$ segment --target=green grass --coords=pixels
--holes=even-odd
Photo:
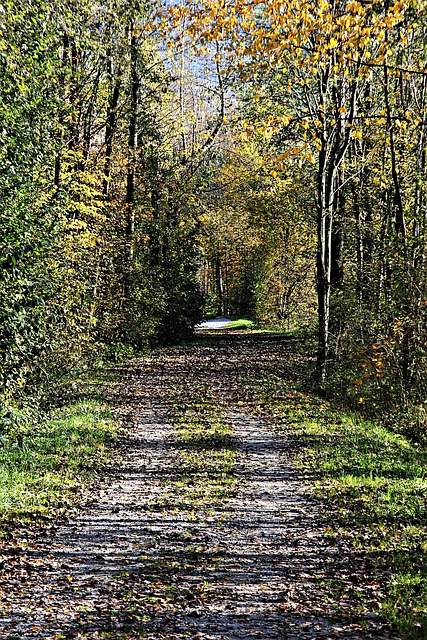
[[[254,403],[262,406],[274,423],[292,438],[296,464],[313,472],[317,480],[315,493],[325,504],[325,512],[330,513],[328,530],[330,534],[344,537],[355,547],[376,558],[379,574],[389,576],[385,585],[385,599],[381,601],[379,612],[395,624],[404,640],[421,640],[427,638],[427,450],[402,435],[360,417],[333,410],[329,403],[313,395],[305,394],[288,387],[274,377],[267,377],[263,380],[250,380],[247,385]]]
[[[106,407],[95,401],[83,401],[55,410],[50,417],[30,425],[21,424],[3,437],[0,449],[0,535],[15,524],[54,517],[68,508],[74,503],[83,484],[91,479],[93,473],[108,458],[110,444],[115,436],[116,430],[109,411]]]
[[[251,319],[245,318],[240,318],[231,321],[226,327],[226,330],[247,330],[251,331],[255,329],[255,324]]]

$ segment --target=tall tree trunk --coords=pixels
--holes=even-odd
[[[406,227],[403,206],[403,200],[397,166],[397,161],[395,141],[395,128],[392,115],[390,99],[389,80],[389,73],[387,64],[384,64],[384,94],[388,129],[391,161],[391,168],[394,190],[395,218],[395,228],[397,233],[399,233],[406,243]]]
[[[108,104],[105,134],[105,160],[103,186],[103,194],[106,199],[109,195],[112,157],[113,149],[113,140],[117,119],[117,110],[120,93],[121,78],[120,70],[117,74],[116,78],[113,77],[113,72],[111,56],[111,51],[108,52],[107,72],[109,77],[110,87],[110,95]]]
[[[219,255],[217,255],[215,261],[215,273],[216,289],[216,293],[218,298],[217,309],[217,314],[221,316],[224,314],[224,301],[223,282],[222,275],[221,260]]]
[[[129,295],[133,268],[134,248],[135,220],[134,202],[135,196],[135,169],[137,138],[137,119],[138,99],[139,81],[137,65],[137,39],[134,33],[133,24],[131,23],[129,31],[131,62],[131,70],[130,105],[128,145],[128,159],[126,189],[126,224],[125,233],[127,252],[127,259],[124,288],[124,296],[126,300]]]
[[[340,188],[340,182],[338,178],[335,185],[336,196],[334,200],[334,210],[335,214],[332,223],[331,250],[331,286],[334,290],[342,287],[344,276],[344,262],[343,258],[344,244],[344,228],[345,206],[345,196],[344,189]]]
[[[318,330],[318,344],[316,370],[317,381],[322,385],[325,381],[330,339],[330,306],[332,279],[332,254],[335,205],[344,206],[341,193],[342,185],[340,169],[350,143],[360,88],[356,78],[348,85],[341,80],[331,88],[330,69],[326,67],[319,75],[319,97],[318,120],[321,124],[320,139],[321,145],[319,151],[317,181],[317,260]],[[335,111],[335,124],[328,124],[326,114],[332,105]],[[345,123],[341,116],[341,105],[343,101],[347,103]],[[338,250],[341,241],[339,232],[336,237]],[[337,273],[338,280],[341,274]]]
[[[326,369],[329,350],[330,295],[331,291],[331,245],[333,214],[333,207],[327,187],[327,180],[326,153],[321,153],[320,158],[318,178],[317,227],[317,285],[318,307],[318,322],[319,326],[316,371],[316,378],[321,385],[324,381],[326,376]]]
[[[329,346],[330,297],[331,291],[331,249],[333,214],[333,205],[332,186],[334,182],[334,172],[331,173],[331,151],[328,147],[328,133],[325,119],[329,80],[329,70],[325,69],[319,78],[319,85],[321,100],[319,108],[319,120],[322,124],[321,145],[319,152],[319,166],[317,176],[317,276],[318,316],[318,344],[316,368],[316,378],[320,385],[325,381]]]

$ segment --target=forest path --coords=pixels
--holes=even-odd
[[[9,640],[81,638],[172,640],[195,638],[206,640],[330,640],[340,638],[359,640],[396,638],[370,608],[369,598],[362,601],[347,588],[364,564],[362,554],[325,536],[325,522],[319,505],[307,496],[308,477],[294,467],[292,452],[300,445],[285,433],[276,433],[250,398],[250,385],[244,386],[244,378],[275,374],[286,383],[295,365],[290,341],[274,337],[218,336],[195,347],[173,349],[151,354],[117,370],[119,381],[109,388],[127,426],[123,435],[121,456],[78,517],[61,527],[55,536],[39,540],[37,546],[22,557],[20,575],[4,584],[0,607],[0,638]],[[214,452],[184,442],[175,435],[173,424],[197,415],[199,420],[221,421],[232,433],[231,440],[213,440]],[[213,462],[219,467],[203,474],[204,458],[207,469]],[[233,471],[223,467],[231,455]],[[331,589],[343,591],[341,599],[331,594]]]

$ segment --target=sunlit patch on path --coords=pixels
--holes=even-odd
[[[214,319],[206,320],[200,323],[196,326],[196,330],[219,330],[227,328],[231,321],[227,318],[216,318]]]

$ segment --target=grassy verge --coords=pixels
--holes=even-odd
[[[106,407],[95,401],[83,401],[56,410],[48,417],[35,424],[17,426],[2,438],[0,450],[0,535],[4,535],[13,528],[25,523],[45,521],[67,511],[76,501],[83,485],[93,477],[93,473],[108,457],[110,444],[115,436],[116,430],[109,411]]]
[[[253,403],[261,407],[275,424],[285,431],[295,445],[294,452],[297,465],[312,471],[317,479],[316,496],[325,502],[325,511],[330,513],[327,531],[328,535],[346,539],[354,547],[375,558],[380,578],[384,582],[383,595],[378,601],[378,612],[396,625],[404,640],[420,640],[427,637],[427,453],[425,448],[379,425],[355,416],[350,416],[333,410],[329,404],[315,396],[311,396],[289,388],[284,390],[283,381],[270,377],[263,380],[252,380],[246,385]]]
[[[236,478],[233,472],[236,454],[231,437],[232,433],[230,427],[221,416],[221,411],[212,400],[203,395],[193,394],[187,394],[184,399],[181,395],[177,404],[180,408],[176,412],[173,420],[175,427],[175,438],[180,450],[180,476],[175,485],[181,490],[184,503],[197,506],[210,505],[229,499],[234,493]]]

